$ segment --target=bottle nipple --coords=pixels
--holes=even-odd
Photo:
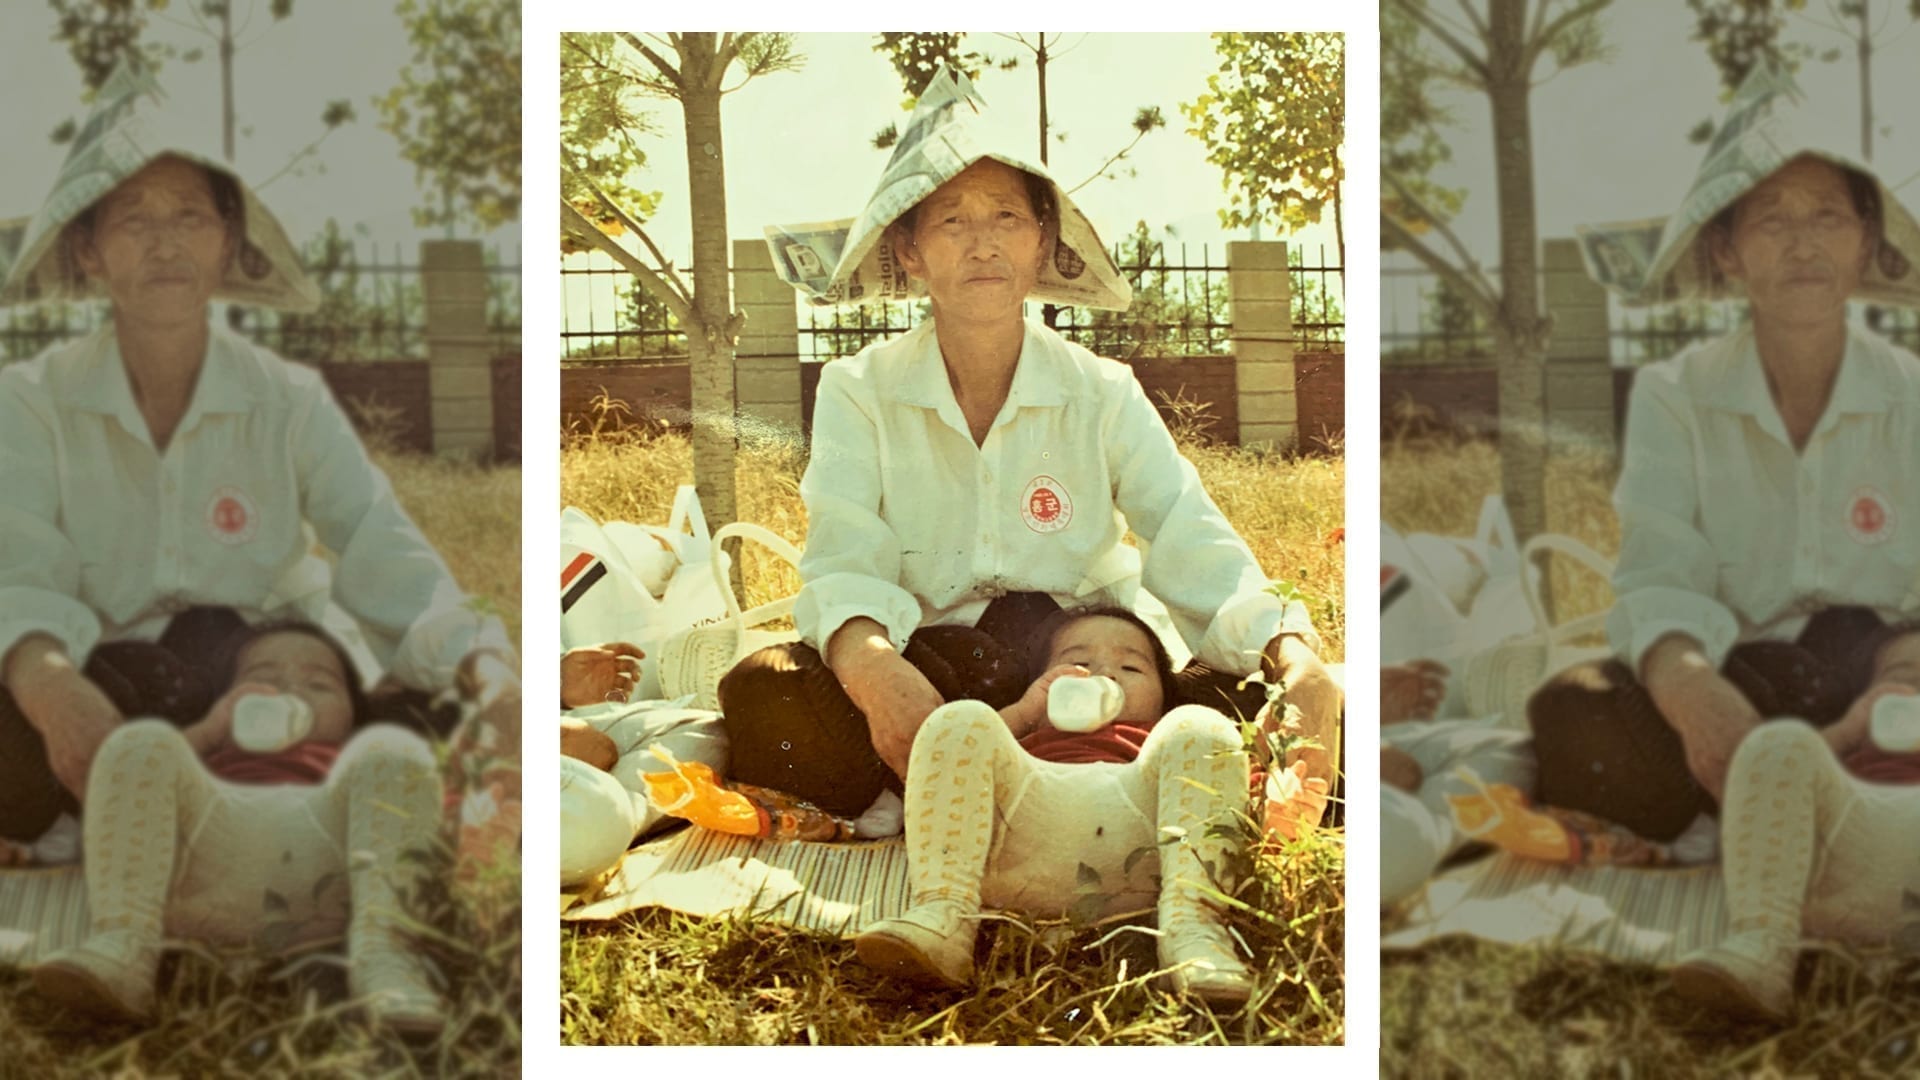
[[[1065,676],[1053,681],[1048,690],[1048,719],[1056,729],[1075,732],[1091,732],[1106,726],[1118,716],[1124,704],[1124,693],[1116,681],[1104,676]]]
[[[259,754],[274,753],[300,742],[312,731],[313,717],[310,707],[300,697],[284,694],[246,694],[234,704],[233,741],[241,750]]]
[[[1870,718],[1870,739],[1879,749],[1891,753],[1920,753],[1920,696],[1903,694],[1891,694],[1880,698],[1875,702]]]

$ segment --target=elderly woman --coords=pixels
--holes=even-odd
[[[1920,227],[1872,173],[1839,154],[1780,152],[1809,144],[1793,129],[1795,92],[1766,76],[1745,87],[1634,300],[1745,295],[1751,324],[1640,371],[1635,381],[1615,502],[1623,537],[1610,630],[1618,659],[1565,671],[1529,702],[1542,802],[1598,813],[1653,839],[1670,840],[1717,808],[1737,746],[1766,719],[1792,716],[1823,728],[1844,716],[1867,687],[1869,649],[1888,620],[1911,618],[1920,606],[1920,360],[1847,320],[1849,299],[1920,305],[1912,260],[1920,255]]]
[[[1013,705],[1027,687],[1021,648],[1042,619],[1063,607],[1105,602],[1135,607],[1142,585],[1167,606],[1178,635],[1199,661],[1180,680],[1180,698],[1254,714],[1258,703],[1232,699],[1232,684],[1262,666],[1281,680],[1323,747],[1333,748],[1339,698],[1316,654],[1319,642],[1302,605],[1278,600],[1246,545],[1212,503],[1129,369],[1071,344],[1022,312],[1030,298],[1124,309],[1130,293],[1085,219],[1041,169],[999,150],[979,127],[981,103],[963,78],[942,71],[924,94],[872,201],[832,260],[804,249],[798,231],[773,234],[776,265],[822,302],[925,291],[933,317],[905,335],[824,367],[815,403],[811,459],[801,487],[810,521],[795,617],[803,644],[763,651],[742,662],[719,687],[736,779],[796,793],[840,814],[858,814],[901,780],[921,724],[944,702],[971,698],[998,709]],[[1331,780],[1331,758],[1322,750],[1308,762],[1317,776]],[[1121,544],[1129,529],[1143,541],[1139,550]],[[810,263],[832,277],[806,280]]]
[[[468,604],[443,563],[407,516],[315,370],[288,363],[211,321],[210,302],[217,297],[293,310],[309,308],[318,298],[279,225],[236,176],[206,158],[169,150],[146,129],[160,98],[152,83],[122,74],[109,83],[7,277],[7,294],[23,299],[105,296],[113,318],[99,330],[0,371],[0,755],[0,837],[30,841],[87,800],[90,764],[110,735],[133,717],[158,717],[184,729],[204,717],[221,692],[217,660],[235,634],[264,617],[321,617],[287,602],[289,575],[311,555],[308,528],[336,557],[330,598],[387,673],[417,700],[456,686],[488,704],[475,731],[497,753],[517,759],[518,695],[503,627]],[[351,951],[386,950],[387,918]]]

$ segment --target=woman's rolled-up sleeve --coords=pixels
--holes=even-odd
[[[1720,563],[1717,554],[1697,525],[1702,467],[1693,437],[1687,404],[1676,381],[1663,370],[1647,369],[1636,379],[1630,402],[1621,476],[1615,490],[1614,502],[1623,540],[1613,579],[1616,602],[1608,620],[1609,636],[1616,653],[1637,673],[1645,655],[1663,636],[1678,632],[1697,640],[1717,668],[1738,639],[1739,625],[1732,611],[1715,597]]]
[[[303,514],[337,558],[332,595],[361,624],[377,656],[395,678],[416,689],[437,690],[452,687],[459,661],[476,647],[491,646],[511,655],[511,644],[499,620],[483,613],[460,589],[446,565],[401,506],[386,476],[372,463],[342,411],[319,379],[300,386],[289,435],[300,485]]]
[[[1104,438],[1116,503],[1134,534],[1147,545],[1141,584],[1165,604],[1195,656],[1216,670],[1244,676],[1258,669],[1262,650],[1277,634],[1295,633],[1317,652],[1323,646],[1303,603],[1282,601],[1269,590],[1270,582],[1248,547],[1207,494],[1193,465],[1184,458],[1136,379],[1125,378],[1117,406],[1106,413]]]
[[[799,571],[803,583],[793,614],[801,639],[824,653],[834,633],[849,620],[865,617],[880,623],[897,649],[903,650],[922,617],[920,604],[901,584],[901,541],[882,515],[882,450],[875,416],[860,401],[852,381],[838,365],[824,366],[816,394],[810,461],[801,482],[801,495],[808,514],[808,535]]]
[[[101,620],[80,599],[81,557],[60,526],[59,466],[51,409],[36,409],[31,400],[37,392],[17,377],[0,378],[0,657],[4,657],[21,638],[40,632],[60,641],[70,657],[82,662],[102,636]]]

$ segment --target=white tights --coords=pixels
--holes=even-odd
[[[1783,938],[1824,937],[1865,944],[1883,943],[1900,923],[1902,889],[1920,889],[1920,788],[1873,784],[1848,775],[1817,731],[1797,720],[1775,720],[1754,730],[1735,752],[1721,814],[1726,890],[1733,932],[1758,931]]]
[[[978,701],[961,701],[938,708],[915,735],[906,787],[907,840],[915,903],[945,898],[1038,915],[1064,914],[1084,895],[1099,894],[1106,914],[1152,906],[1161,893],[1155,884],[1163,826],[1184,830],[1202,854],[1224,847],[1223,840],[1205,835],[1209,820],[1223,820],[1247,802],[1249,766],[1239,733],[1219,711],[1194,705],[1174,709],[1152,729],[1137,760],[1126,764],[1067,764],[1041,761],[1022,750],[996,711]],[[1097,876],[1097,884],[1088,881],[1083,866]]]

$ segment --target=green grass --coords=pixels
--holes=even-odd
[[[1505,1076],[1527,1077],[1920,1076],[1920,957],[1896,957],[1887,950],[1824,947],[1802,958],[1796,1020],[1784,1026],[1736,1023],[1689,1005],[1671,992],[1665,973],[1650,966],[1618,963],[1585,953],[1452,940],[1414,951],[1385,953],[1381,970],[1382,1076],[1430,1078]],[[1490,443],[1443,440],[1411,440],[1384,448],[1381,472],[1383,517],[1404,531],[1470,535],[1482,497],[1498,488],[1497,457]],[[1548,472],[1548,528],[1573,535],[1609,557],[1618,551],[1618,529],[1608,500],[1614,472],[1610,458],[1584,455],[1555,462]],[[1589,574],[1555,565],[1554,593],[1561,619],[1605,608],[1613,602],[1609,587]]]
[[[1009,919],[990,920],[977,941],[975,985],[967,991],[929,992],[878,977],[858,962],[850,941],[742,919],[696,919],[656,909],[601,923],[564,924],[560,930],[563,1042],[577,1044],[1332,1044],[1344,1041],[1344,833],[1331,829],[1275,855],[1258,856],[1241,884],[1230,921],[1254,956],[1259,988],[1246,1008],[1218,1014],[1174,998],[1156,985],[1151,917],[1134,921],[1139,931]],[[1214,498],[1244,536],[1267,573],[1299,585],[1327,642],[1326,659],[1339,660],[1344,651],[1344,549],[1332,534],[1342,525],[1344,470],[1341,460],[1254,454],[1186,439],[1182,444]],[[664,522],[677,484],[691,482],[691,449],[681,436],[632,437],[606,432],[569,441],[562,456],[561,501],[603,519]],[[737,471],[739,514],[803,545],[807,518],[797,490],[804,456],[789,446],[744,447]],[[750,547],[745,565],[748,604],[795,592],[799,582],[783,564],[762,562]]]
[[[348,996],[339,952],[289,961],[238,951],[221,955],[198,950],[173,954],[163,962],[156,1020],[151,1026],[103,1025],[70,1015],[37,997],[30,979],[19,971],[0,974],[0,1077],[68,1078],[111,1076],[408,1077],[504,1077],[520,1075],[520,897],[517,854],[465,884],[451,885],[442,874],[419,893],[413,906],[419,947],[446,981],[449,1024],[445,1034],[428,1044],[409,1043],[369,1023]],[[518,639],[520,603],[519,540],[520,473],[517,468],[492,469],[403,455],[378,455],[402,501],[468,592],[484,597]]]

